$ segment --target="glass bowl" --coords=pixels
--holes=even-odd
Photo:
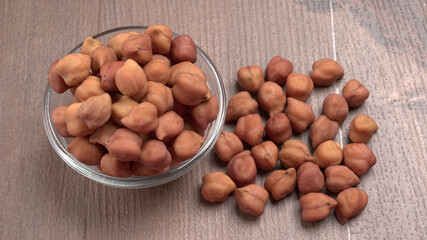
[[[219,112],[216,120],[210,123],[204,137],[205,141],[198,152],[192,158],[185,161],[177,166],[171,167],[169,171],[162,174],[147,177],[139,176],[133,176],[129,178],[119,178],[108,176],[103,173],[95,166],[88,166],[78,161],[71,153],[67,151],[67,146],[71,139],[62,137],[58,132],[52,123],[50,114],[58,105],[68,105],[72,103],[72,94],[68,91],[62,94],[58,94],[52,90],[48,83],[46,88],[44,100],[43,118],[45,130],[52,147],[65,163],[82,175],[97,182],[110,186],[120,188],[145,188],[160,185],[171,181],[181,176],[189,171],[200,161],[204,158],[213,147],[220,133],[224,123],[226,104],[226,99],[224,86],[218,71],[211,60],[203,50],[196,46],[197,50],[197,60],[196,65],[202,69],[207,78],[207,83],[211,92],[217,96],[219,101]],[[98,34],[92,37],[98,39],[106,45],[109,39],[116,34],[123,32],[135,31],[140,32],[144,31],[148,27],[142,26],[130,26],[126,27],[115,28]],[[81,43],[68,53],[75,53],[80,52],[82,44]],[[174,33],[174,37],[179,36]]]

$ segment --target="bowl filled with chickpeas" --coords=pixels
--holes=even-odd
[[[122,27],[109,30],[87,38],[65,56],[52,62],[48,72],[48,82],[45,93],[43,117],[46,133],[55,152],[73,169],[92,180],[109,186],[121,188],[143,188],[155,186],[169,182],[181,176],[193,168],[213,147],[221,131],[225,119],[226,99],[224,86],[220,76],[212,61],[205,52],[195,45],[191,37],[187,35],[177,35],[166,25],[155,25],[150,27],[140,26]]]

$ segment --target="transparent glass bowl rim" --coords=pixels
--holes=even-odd
[[[43,120],[46,133],[51,144],[56,153],[72,168],[84,176],[90,179],[108,186],[119,188],[126,188],[131,189],[146,188],[161,185],[171,181],[185,174],[190,170],[208,154],[213,147],[220,133],[224,123],[226,104],[226,97],[224,85],[217,69],[212,61],[204,51],[196,45],[198,55],[201,56],[206,63],[214,78],[214,82],[218,90],[217,96],[219,101],[219,112],[216,120],[211,123],[209,133],[206,137],[204,143],[198,152],[192,158],[187,160],[183,163],[165,173],[158,175],[146,177],[118,178],[106,175],[76,160],[61,144],[65,140],[57,137],[50,116],[50,98],[52,91],[51,87],[47,84],[44,97],[43,114]],[[127,31],[143,31],[149,27],[143,26],[125,26],[111,29],[92,36],[97,39],[111,33]],[[68,53],[73,53],[80,52],[82,44],[81,43]],[[180,36],[174,33],[174,37]]]

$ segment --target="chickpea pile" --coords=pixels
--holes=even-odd
[[[210,122],[216,119],[219,109],[219,99],[209,91],[205,74],[194,64],[197,60],[196,46],[190,36],[184,35],[173,38],[173,32],[168,26],[154,25],[146,29],[143,33],[133,32],[125,32],[113,36],[105,47],[99,40],[88,37],[84,40],[80,53],[73,53],[53,62],[49,70],[48,79],[51,88],[58,93],[63,93],[69,89],[73,95],[73,103],[68,106],[60,106],[54,109],[51,115],[52,122],[63,137],[75,137],[68,145],[68,151],[72,153],[76,159],[85,164],[98,167],[104,174],[115,177],[124,178],[134,176],[150,176],[167,172],[171,167],[179,164],[195,155],[204,142],[204,133]]]
[[[342,94],[330,94],[323,101],[323,114],[316,119],[311,106],[305,103],[315,86],[323,87],[329,86],[344,76],[344,71],[340,64],[331,59],[322,59],[315,62],[310,76],[293,72],[293,66],[291,62],[277,55],[268,63],[264,73],[259,66],[248,66],[239,69],[237,73],[238,84],[243,90],[230,98],[226,118],[226,122],[237,121],[234,133],[222,131],[215,146],[215,151],[219,159],[227,163],[227,174],[220,171],[208,173],[203,177],[202,197],[209,202],[223,202],[229,195],[234,193],[237,204],[242,211],[255,216],[262,215],[270,195],[275,202],[286,197],[296,189],[300,196],[301,216],[304,221],[316,222],[326,218],[335,208],[335,217],[343,225],[351,218],[358,216],[366,207],[368,198],[366,192],[355,187],[360,183],[360,177],[368,171],[376,162],[376,157],[370,148],[366,145],[378,127],[376,123],[371,117],[361,114],[355,117],[350,124],[349,139],[353,142],[342,147],[338,143],[333,141],[342,123],[347,117],[350,107],[359,107],[369,96],[369,90],[357,80],[349,80],[342,90]],[[296,139],[290,139],[293,133],[298,134],[308,129],[313,155],[306,143]],[[274,170],[266,179],[263,187],[255,184],[257,169],[268,171]],[[265,125],[258,111],[260,109],[269,116]],[[324,193],[337,194],[336,200]],[[283,169],[275,169],[278,161]],[[256,101],[251,95],[256,95]]]

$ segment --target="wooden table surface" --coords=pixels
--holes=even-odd
[[[403,1],[324,0],[218,1],[43,1],[1,0],[0,5],[0,126],[0,239],[427,239],[427,233],[427,50],[427,4],[425,0]],[[314,61],[320,58],[336,58],[345,69],[345,77],[329,88],[315,90],[309,101],[318,117],[323,98],[329,93],[340,92],[346,81],[355,78],[363,82],[371,91],[371,96],[363,106],[351,111],[335,141],[346,143],[350,120],[360,113],[368,114],[376,120],[380,128],[369,144],[377,156],[378,162],[361,180],[359,187],[369,194],[369,203],[362,214],[345,225],[340,225],[332,214],[326,219],[313,225],[301,222],[297,193],[277,203],[268,202],[264,215],[256,219],[239,211],[233,196],[221,204],[209,204],[200,197],[201,178],[206,172],[225,169],[212,153],[187,174],[171,183],[150,189],[128,190],[110,188],[89,180],[74,171],[56,155],[45,134],[42,119],[43,97],[49,65],[55,59],[60,58],[86,37],[118,26],[168,24],[175,32],[189,34],[212,58],[224,80],[228,98],[236,92],[236,72],[239,67],[256,63],[263,68],[273,56],[280,55],[294,62],[294,71],[308,74]],[[257,177],[257,184],[263,184],[266,174]],[[298,137],[307,141],[307,133]]]

